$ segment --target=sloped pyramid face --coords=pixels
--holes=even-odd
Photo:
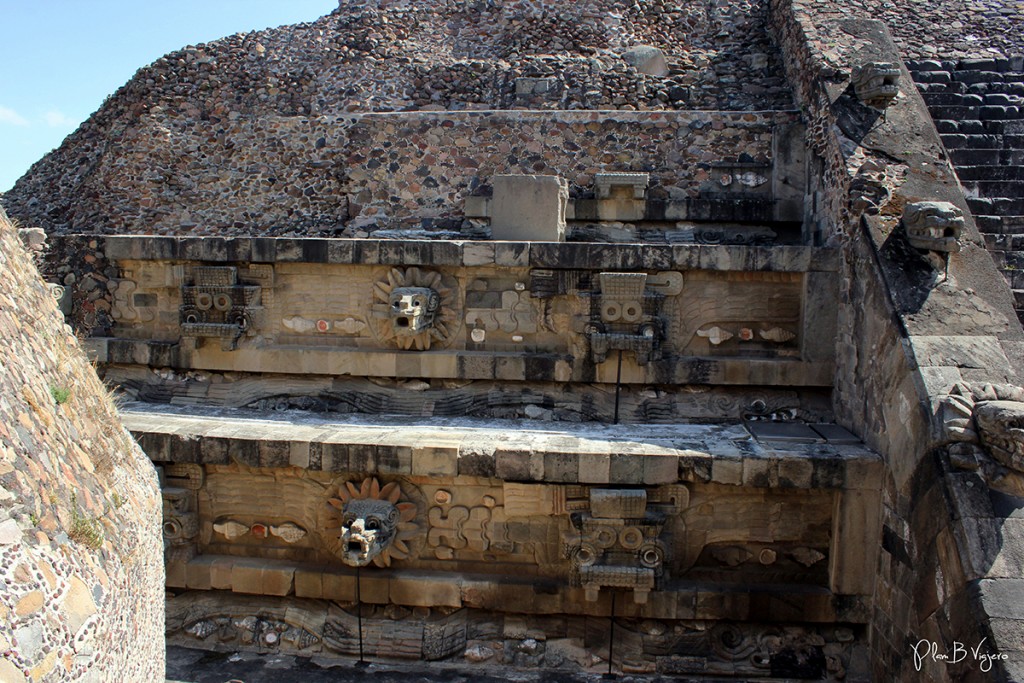
[[[3,199],[8,211],[24,223],[56,232],[168,232],[190,232],[207,227],[211,234],[296,225],[322,234],[344,223],[349,213],[344,201],[344,171],[318,162],[316,151],[339,143],[315,125],[304,127],[296,122],[373,112],[508,110],[719,110],[760,111],[792,108],[791,95],[766,29],[767,3],[744,0],[716,4],[655,2],[636,4],[615,0],[555,3],[486,0],[459,4],[412,0],[405,2],[345,2],[336,12],[312,22],[235,36],[174,52],[143,68],[55,151],[36,164]],[[208,195],[221,209],[212,219],[196,196]],[[271,202],[254,202],[251,198],[269,190],[281,193]],[[258,205],[298,204],[277,214]],[[367,161],[354,151],[345,158],[346,167]],[[244,149],[260,152],[240,161],[237,154]],[[353,139],[351,148],[358,151],[363,141]]]

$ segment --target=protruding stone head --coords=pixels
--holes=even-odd
[[[434,319],[440,304],[440,295],[432,289],[427,287],[397,287],[391,291],[389,299],[389,314],[394,332],[397,336],[414,336],[433,327]]]
[[[897,65],[889,62],[868,62],[854,69],[851,75],[852,84],[857,98],[865,105],[880,109],[888,107],[898,97],[900,71]]]
[[[948,202],[929,202],[909,203],[904,210],[902,221],[908,240],[912,246],[919,249],[938,252],[954,253],[959,251],[959,238],[964,225],[963,213],[958,207]]]
[[[342,511],[342,561],[349,566],[365,567],[392,544],[395,538],[400,518],[400,513],[396,505],[387,500],[373,499],[358,499],[347,502]]]
[[[995,460],[1004,466],[1020,472],[1024,472],[1024,403],[1016,401],[998,400],[977,403],[974,414],[982,444],[987,447]]]

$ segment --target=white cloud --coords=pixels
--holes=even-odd
[[[25,126],[30,125],[28,121],[14,110],[0,105],[0,124],[7,124],[19,126]]]
[[[57,110],[49,110],[44,115],[44,119],[47,125],[51,127],[75,127],[79,122]]]

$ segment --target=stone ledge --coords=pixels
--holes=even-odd
[[[311,238],[232,238],[132,236],[98,237],[104,241],[103,250],[110,260],[196,260],[214,263],[231,262],[291,262],[336,264],[380,265],[485,266],[490,265],[574,269],[585,263],[587,269],[642,270],[675,268],[730,271],[773,271],[777,272],[838,271],[838,249],[802,246],[675,245],[482,241],[339,239]]]
[[[643,366],[626,364],[619,375],[614,358],[597,365],[592,375],[583,363],[573,363],[572,357],[539,352],[432,351],[428,353],[405,351],[374,351],[313,344],[317,341],[311,337],[309,346],[242,347],[230,352],[207,350],[186,360],[178,344],[157,341],[94,337],[86,339],[84,345],[90,360],[98,363],[131,364],[220,372],[287,373],[299,372],[310,375],[370,377],[376,376],[418,379],[452,379],[521,381],[594,381],[615,384],[617,379],[624,384],[708,384],[755,386],[830,387],[833,379],[835,365],[830,361],[812,362],[790,359],[723,357],[685,357],[651,362]]]
[[[609,593],[602,593],[596,602],[585,601],[583,589],[569,587],[557,579],[529,576],[490,576],[466,573],[419,571],[414,572],[375,568],[363,570],[360,581],[360,598],[368,604],[396,604],[409,607],[445,605],[454,608],[500,609],[514,603],[519,614],[585,614],[589,616],[608,616],[611,608]],[[775,584],[712,584],[672,579],[662,589],[654,591],[645,605],[628,600],[617,601],[615,616],[660,619],[709,619],[864,623],[866,612],[856,596],[839,596],[823,587]],[[352,602],[355,598],[356,570],[346,567],[300,564],[223,555],[203,555],[186,562],[181,573],[189,577],[187,588],[195,590],[228,590],[234,593]],[[288,575],[284,583],[267,579],[281,574]],[[281,593],[282,585],[288,586],[288,593]]]
[[[539,422],[524,429],[523,423],[498,420],[353,416],[335,420],[296,412],[262,412],[204,408],[202,415],[183,407],[130,403],[122,407],[122,419],[153,461],[220,465],[235,464],[266,468],[297,466],[319,471],[414,476],[461,476],[495,478],[505,481],[631,485],[657,485],[678,482],[706,482],[757,488],[876,490],[881,485],[882,461],[864,446],[827,443],[759,442],[741,425],[618,425]]]

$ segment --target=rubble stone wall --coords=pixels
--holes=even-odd
[[[59,186],[53,195],[42,192],[43,173],[22,180],[32,199],[18,191],[4,197],[6,204],[26,225],[38,225],[52,232],[218,235],[322,234],[360,237],[381,228],[460,231],[465,197],[489,192],[489,177],[501,173],[552,174],[566,178],[574,195],[593,191],[594,174],[601,172],[650,172],[649,197],[665,199],[694,197],[714,176],[714,162],[771,164],[774,127],[794,122],[794,112],[520,112],[418,113],[354,115],[311,119],[294,117],[247,118],[221,123],[146,115],[124,131],[117,146],[127,152],[100,154],[89,168],[63,164]]]
[[[4,682],[102,680],[135,681],[164,680],[163,616],[163,553],[160,500],[154,469],[120,423],[105,390],[60,315],[52,294],[40,279],[6,215],[0,212],[0,268],[5,274],[0,289],[0,567],[0,677]]]
[[[821,21],[866,17],[883,21],[889,29],[904,58],[921,59],[989,58],[1024,54],[1024,36],[1020,30],[1024,17],[1024,9],[1019,2],[1009,2],[1005,0],[934,0],[927,3],[875,0],[853,3],[842,0],[825,0],[805,3],[813,10],[816,20]]]

